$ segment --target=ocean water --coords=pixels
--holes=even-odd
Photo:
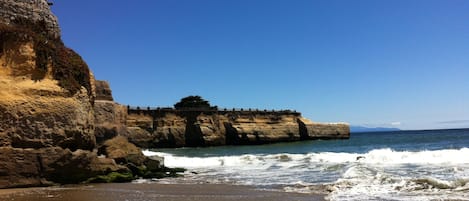
[[[165,157],[165,165],[172,167],[183,167],[188,169],[184,178],[164,180],[158,182],[227,183],[245,185],[252,185],[265,189],[306,193],[328,193],[327,199],[336,200],[469,200],[469,129],[455,130],[407,131],[375,133],[352,133],[350,140],[310,141],[253,146],[233,146],[202,148],[189,148],[149,150],[143,151],[147,155],[157,154]]]

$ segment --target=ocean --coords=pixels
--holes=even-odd
[[[157,154],[165,157],[165,165],[171,167],[183,167],[188,169],[183,178],[160,180],[156,182],[183,183],[223,183],[245,185],[249,185],[268,190],[307,193],[318,193],[327,194],[327,199],[340,201],[345,200],[469,200],[469,129],[449,130],[399,131],[394,132],[352,133],[349,140],[328,140],[308,141],[252,146],[233,146],[198,148],[161,149],[143,151],[147,155]]]

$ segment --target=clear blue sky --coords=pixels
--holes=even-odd
[[[98,0],[62,1],[54,0],[53,12],[58,16],[64,42],[83,56],[97,78],[110,81],[116,102],[138,106],[171,106],[181,98],[190,95],[200,95],[212,103],[221,107],[283,109],[297,109],[306,117],[318,122],[348,122],[353,125],[382,126],[396,126],[403,129],[420,129],[469,127],[469,1],[465,0],[232,0],[143,0],[136,1],[110,0]]]

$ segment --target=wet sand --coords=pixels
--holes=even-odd
[[[234,200],[251,201],[324,201],[324,195],[305,194],[267,191],[256,189],[252,187],[220,184],[144,184],[122,183],[120,184],[98,184],[79,186],[14,189],[0,189],[0,200],[3,201],[153,201],[157,200],[166,201],[228,201]]]

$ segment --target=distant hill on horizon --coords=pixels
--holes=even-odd
[[[350,128],[351,133],[368,132],[378,132],[395,131],[399,131],[401,130],[397,128],[379,127],[373,127],[355,126],[351,125]]]

